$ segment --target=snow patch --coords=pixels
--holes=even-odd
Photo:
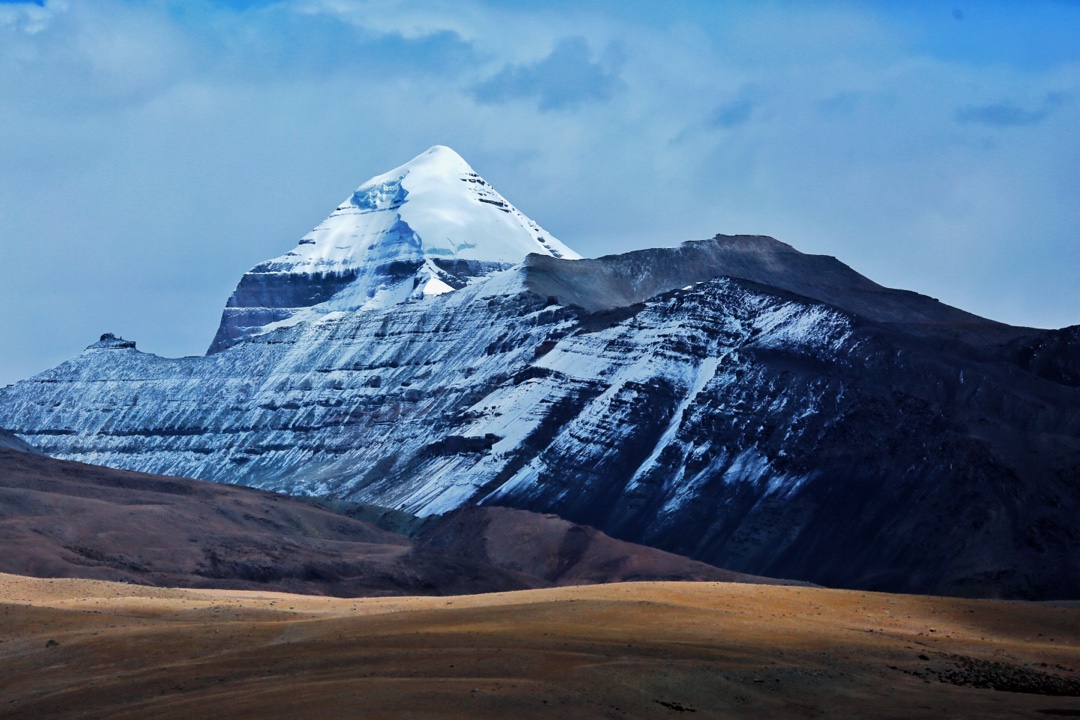
[[[713,378],[723,358],[710,357],[704,359],[698,367],[691,387],[683,396],[672,415],[667,427],[655,446],[652,452],[635,473],[627,487],[633,489],[647,473],[655,467],[657,460],[665,448],[674,441],[679,430],[682,425],[685,411],[694,403],[698,395]]]
[[[421,294],[425,296],[430,296],[439,295],[454,291],[455,289],[437,277],[431,277],[421,289]]]

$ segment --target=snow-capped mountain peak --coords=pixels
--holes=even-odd
[[[324,222],[302,238],[296,250],[269,262],[314,271],[332,271],[365,265],[369,262],[438,258],[516,264],[531,252],[572,260],[580,257],[503,198],[452,149],[438,144],[402,166],[362,183]]]
[[[401,166],[364,182],[291,251],[253,267],[243,278],[230,299],[210,351],[215,352],[262,332],[331,312],[386,306],[407,299],[443,294],[461,288],[474,279],[522,262],[529,253],[574,260],[581,257],[509,203],[453,150],[438,144]]]

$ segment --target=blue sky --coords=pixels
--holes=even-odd
[[[226,298],[245,269],[290,248],[360,183],[439,143],[453,147],[512,202],[581,254],[597,255],[727,233],[767,233],[807,252],[833,255],[885,285],[908,288],[1002,321],[1048,327],[1080,322],[1080,2],[682,2],[303,0],[232,2],[208,0],[48,0],[36,3],[0,2],[0,332],[0,384],[21,379],[71,357],[107,330],[135,340],[145,350],[168,356],[201,354],[210,342]]]

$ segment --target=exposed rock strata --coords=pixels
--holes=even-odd
[[[720,237],[680,248],[575,262],[530,257],[524,268],[501,272],[449,293],[319,319],[266,333],[206,358],[163,359],[127,348],[92,347],[78,358],[0,392],[0,425],[56,456],[145,471],[193,476],[290,492],[325,494],[433,515],[470,503],[507,505],[560,515],[606,532],[745,572],[883,590],[1047,598],[1080,596],[1080,571],[1073,561],[1080,542],[1080,390],[1074,384],[1075,331],[1040,331],[995,324],[912,293],[882,289],[831,259],[806,256],[768,238]],[[608,301],[601,300],[635,278],[640,286]],[[690,267],[729,275],[701,279]]]

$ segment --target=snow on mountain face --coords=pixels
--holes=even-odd
[[[473,280],[521,262],[531,253],[566,259],[581,258],[507,201],[450,148],[437,145],[402,166],[364,183],[316,228],[302,238],[294,250],[260,264],[245,274],[228,303],[210,350],[211,354],[262,332],[333,312],[390,306],[409,298],[428,297],[458,290]]]
[[[450,148],[437,145],[402,166],[374,178],[361,185],[330,217],[302,239],[297,250],[269,262],[293,272],[339,270],[415,258],[453,258],[486,262],[518,263],[530,252],[568,259],[580,257],[511,205]]]
[[[4,423],[24,417],[17,430],[55,456],[110,466],[247,484],[282,491],[332,495],[392,506],[426,515],[489,497],[527,497],[552,491],[539,480],[564,472],[544,459],[566,452],[579,472],[612,474],[612,466],[627,469],[620,482],[636,487],[654,470],[659,456],[681,447],[682,424],[710,386],[741,397],[754,388],[736,382],[746,364],[734,350],[743,345],[834,355],[849,342],[850,329],[843,315],[819,306],[782,302],[721,279],[649,302],[637,315],[609,327],[583,333],[578,312],[527,292],[520,268],[496,273],[461,290],[425,301],[332,315],[265,334],[205,358],[164,359],[137,351],[133,342],[107,336],[77,358],[1,393]],[[675,511],[695,494],[678,477],[664,484],[665,503]],[[651,457],[626,460],[647,445],[656,448]],[[782,482],[774,472],[771,485],[799,484],[795,473]],[[556,482],[557,497],[568,491]],[[769,462],[759,460],[763,477]]]
[[[107,337],[70,362],[0,391],[0,428],[15,432],[53,456],[124,468],[242,483],[279,491],[329,495],[431,514],[473,503],[508,505],[561,515],[612,534],[746,571],[828,584],[904,591],[1059,596],[1080,593],[1070,533],[1080,502],[1080,388],[1063,386],[984,351],[976,357],[793,294],[730,278],[691,283],[627,307],[591,314],[530,291],[532,269],[526,264],[428,299],[327,315],[262,334],[207,357],[167,359],[139,352],[126,340]],[[612,271],[582,277],[575,262],[566,264],[572,277],[593,285]],[[546,284],[560,276],[545,266]]]
[[[172,360],[138,352],[134,342],[106,334],[74,360],[0,391],[0,432],[14,432],[56,458],[250,485],[290,493],[328,495],[433,515],[475,502],[554,513],[616,535],[742,571],[834,585],[911,592],[1080,597],[1079,537],[1074,527],[1080,504],[1080,335],[1001,326],[918,295],[880,287],[832,258],[805,255],[768,237],[736,236],[583,261],[514,209],[449,149],[437,148],[363,185],[293,250],[245,273],[225,310],[210,355]]]

